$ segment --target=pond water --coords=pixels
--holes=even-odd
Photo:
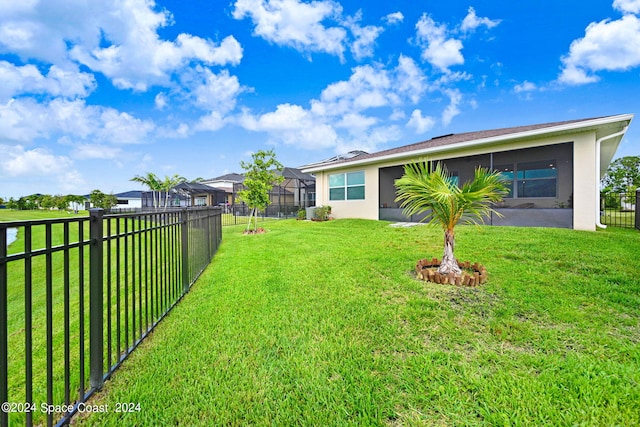
[[[16,228],[8,228],[7,231],[7,247],[11,245],[17,238],[18,229]]]

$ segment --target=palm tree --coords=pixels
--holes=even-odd
[[[179,184],[186,181],[187,179],[177,174],[172,175],[174,176],[168,177],[170,176],[165,176],[164,180],[160,184],[160,191],[165,192],[165,197],[164,208],[167,209],[168,205],[170,190]]]
[[[158,177],[152,172],[147,172],[145,176],[136,175],[134,178],[130,179],[130,181],[137,182],[147,186],[152,193],[152,202],[154,207],[158,207],[160,199],[160,195],[158,192],[158,200],[156,203],[156,191],[160,192],[162,188],[162,184]]]
[[[451,178],[443,164],[437,163],[433,172],[429,172],[429,166],[427,162],[405,165],[404,174],[395,184],[397,188],[397,202],[401,202],[400,206],[404,209],[403,214],[408,215],[427,213],[423,221],[432,224],[440,224],[444,232],[444,255],[438,271],[441,274],[448,274],[452,272],[457,275],[462,274],[454,255],[455,237],[454,228],[461,220],[465,223],[479,224],[484,222],[484,218],[493,212],[500,216],[491,206],[489,202],[498,202],[508,193],[499,171],[490,172],[487,168],[476,168],[473,180],[467,182],[460,188]]]

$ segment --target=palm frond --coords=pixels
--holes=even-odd
[[[403,177],[396,181],[397,195],[396,202],[400,202],[400,206],[407,217],[417,214],[426,214],[423,221],[429,223],[440,223],[445,230],[452,230],[459,221],[478,224],[484,222],[484,218],[495,211],[489,203],[501,201],[503,196],[507,194],[506,186],[502,183],[499,172],[492,172],[483,168],[477,168],[474,173],[474,179],[459,187],[454,183],[444,165],[437,163],[433,171],[429,172],[429,166],[426,161],[405,166]]]

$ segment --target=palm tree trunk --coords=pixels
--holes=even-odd
[[[452,272],[455,274],[461,274],[462,272],[455,258],[454,253],[455,239],[454,230],[450,229],[445,231],[444,240],[444,252],[442,261],[438,270],[439,274],[448,274]]]

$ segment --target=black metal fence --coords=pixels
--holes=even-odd
[[[636,211],[635,220],[635,228],[640,231],[640,215],[636,214],[640,211],[640,189],[639,189],[637,190],[636,191],[636,208],[635,213]]]
[[[74,414],[86,410],[89,398],[186,293],[213,257],[222,239],[221,208],[201,208],[137,214],[105,215],[101,209],[90,210],[90,217],[0,223],[0,404],[0,425],[50,425],[67,423]],[[18,240],[8,249],[7,238],[9,229],[19,229]]]
[[[264,221],[291,218],[297,217],[299,209],[305,209],[293,204],[272,204],[258,214],[258,220],[264,222]],[[243,204],[233,205],[223,206],[223,217],[222,221],[223,225],[229,225],[244,224],[248,223],[249,217],[251,213],[251,209],[247,206]]]
[[[600,223],[613,227],[634,228],[640,229],[637,213],[639,201],[637,196],[639,192],[632,192],[623,194],[613,193],[601,193],[600,200]]]
[[[219,204],[222,214],[221,222],[223,226],[231,225],[244,224],[248,223],[249,218],[251,211],[249,207],[244,204],[236,204],[232,205],[226,204]],[[258,221],[261,222],[280,219],[293,218],[297,217],[298,211],[306,208],[293,204],[272,204],[258,214]],[[185,208],[168,207],[156,208],[114,208],[108,211],[111,213],[132,213],[155,212],[167,212],[178,211]]]

